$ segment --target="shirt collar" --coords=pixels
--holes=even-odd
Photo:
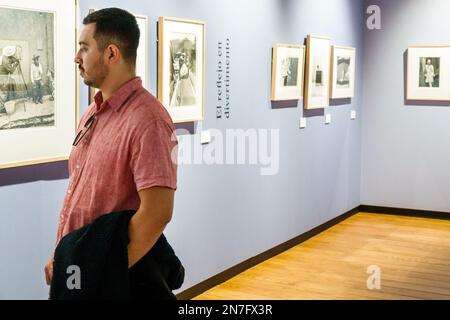
[[[119,89],[114,92],[106,101],[103,101],[102,91],[100,91],[94,96],[94,100],[96,105],[97,112],[99,111],[108,105],[117,112],[118,112],[120,108],[129,97],[134,92],[140,88],[142,88],[142,81],[140,77],[135,77],[122,85]]]

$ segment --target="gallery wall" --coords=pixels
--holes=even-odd
[[[378,5],[381,10],[382,30],[365,31],[364,83],[362,129],[362,159],[361,204],[450,212],[450,199],[447,192],[450,187],[450,172],[447,167],[450,156],[450,142],[448,138],[450,115],[449,103],[440,103],[405,101],[404,82],[405,49],[413,45],[450,45],[450,21],[448,17],[450,2],[445,0],[394,0],[366,1],[366,5]]]
[[[165,233],[186,268],[186,280],[180,292],[243,261],[297,236],[360,205],[360,117],[362,100],[362,79],[364,8],[361,0],[335,0],[331,1],[303,0],[249,0],[211,1],[205,0],[109,1],[80,0],[81,17],[85,16],[90,8],[119,6],[137,14],[147,15],[149,19],[149,87],[152,94],[157,90],[156,22],[159,15],[206,21],[205,118],[202,122],[176,126],[189,129],[191,134],[182,133],[179,137],[181,149],[203,130],[220,130],[225,135],[225,129],[279,129],[279,169],[277,175],[260,175],[261,166],[252,164],[231,165],[183,164],[179,166],[178,181],[173,218]],[[48,288],[44,283],[43,266],[53,251],[59,214],[67,184],[66,162],[0,171],[0,253],[0,299],[47,299]],[[331,123],[326,125],[322,111],[303,111],[302,101],[294,105],[272,104],[270,100],[271,78],[271,48],[274,43],[303,43],[307,33],[332,37],[333,44],[356,47],[357,53],[357,80],[355,98],[331,102],[331,107],[325,111],[331,115]],[[225,43],[230,38],[230,99],[231,111],[229,119],[216,119],[217,87],[218,42]],[[84,112],[88,99],[87,89],[80,80],[80,109]],[[307,127],[299,130],[299,119],[303,116],[307,117]],[[357,120],[350,120],[350,110],[357,110]]]

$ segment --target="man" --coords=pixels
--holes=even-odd
[[[0,117],[3,114],[7,114],[7,111],[5,107],[5,103],[7,100],[7,93],[4,89],[3,91],[3,86],[0,85]]]
[[[49,100],[52,101],[54,101],[54,92],[55,88],[54,77],[54,72],[52,69],[48,69],[47,75],[48,81],[48,87],[50,92],[50,96]]]
[[[2,55],[0,61],[0,81],[1,85],[5,86],[7,95],[6,99],[7,101],[12,100],[16,98],[16,85],[13,76],[16,70],[19,66],[19,60],[15,57],[16,53],[16,46],[5,46],[2,51]]]
[[[431,59],[427,59],[426,61],[425,70],[425,82],[429,87],[433,87],[435,74],[434,67],[431,62]]]
[[[154,97],[143,88],[140,78],[135,76],[136,57],[139,40],[139,30],[135,17],[126,11],[115,8],[108,8],[91,13],[83,20],[84,28],[79,39],[80,48],[74,59],[86,84],[100,89],[80,121],[79,130],[69,160],[69,169],[70,179],[60,218],[56,243],[65,235],[91,222],[103,214],[125,210],[138,210],[129,223],[128,261],[131,269],[146,255],[156,242],[171,219],[173,208],[177,166],[172,160],[172,154],[176,155],[177,141],[174,132],[175,128],[167,111]],[[52,271],[52,257],[45,268],[47,284],[51,283]]]
[[[33,62],[31,65],[31,80],[33,88],[33,101],[35,104],[39,103],[43,104],[42,81],[42,75],[43,73],[42,66],[39,61],[39,55],[33,55],[33,59],[32,57]]]
[[[290,74],[290,59],[283,59],[281,65],[282,84],[284,86],[288,86],[288,81]]]

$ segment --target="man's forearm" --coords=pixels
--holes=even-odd
[[[128,261],[129,259],[128,268],[132,267],[137,262],[152,248],[159,238],[168,222],[152,215],[140,209],[135,214],[130,221],[129,227],[128,229],[130,241],[128,247]]]

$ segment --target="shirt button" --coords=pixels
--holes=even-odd
[[[72,193],[71,192],[70,188],[68,191],[68,194]]]
[[[77,169],[81,168],[80,167],[77,163],[76,168]]]

